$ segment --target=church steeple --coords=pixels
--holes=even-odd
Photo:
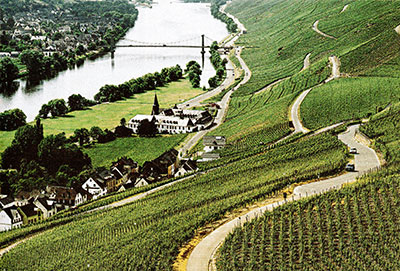
[[[157,97],[157,95],[155,94],[153,106],[151,115],[159,115],[160,111],[159,113],[160,108],[159,110],[159,105]]]

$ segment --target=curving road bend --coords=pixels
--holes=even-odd
[[[380,163],[375,151],[372,149],[358,142],[355,138],[355,133],[358,129],[360,125],[353,125],[348,128],[346,132],[340,134],[338,137],[342,142],[351,148],[357,148],[357,153],[354,160],[355,168],[355,172],[348,172],[343,175],[325,180],[296,187],[294,190],[294,195],[299,197],[323,192],[332,189],[339,189],[343,184],[355,181],[357,177],[361,176],[371,170],[380,166]]]
[[[327,34],[323,32],[318,29],[319,20],[318,20],[313,24],[312,28],[314,31],[323,36],[331,39],[337,39],[337,38]]]
[[[308,94],[312,89],[311,88],[301,93],[295,101],[291,109],[291,119],[295,129],[294,133],[307,133],[309,130],[303,126],[300,116],[300,106],[303,101]]]
[[[242,216],[236,218],[216,229],[202,240],[194,249],[189,258],[187,266],[187,271],[201,271],[216,270],[213,260],[216,252],[228,235],[236,227],[241,227],[244,223],[260,216],[267,211],[271,211],[276,207],[291,201],[298,200],[307,196],[310,196],[316,193],[321,193],[333,189],[340,189],[344,183],[353,182],[359,176],[381,165],[375,151],[364,145],[357,142],[354,137],[355,133],[359,125],[349,126],[346,132],[339,135],[339,139],[350,147],[356,147],[359,153],[355,155],[355,160],[356,172],[349,172],[340,176],[318,182],[302,185],[295,188],[293,197],[285,201],[282,201],[255,209]]]

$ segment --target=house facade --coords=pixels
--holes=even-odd
[[[17,209],[18,208],[13,207],[9,207],[9,208],[2,209],[0,212],[0,231],[4,231],[9,230],[22,226],[23,222],[23,220],[22,216]]]
[[[210,152],[224,148],[226,145],[226,138],[223,136],[204,136],[203,139],[204,151],[206,152]]]
[[[159,133],[178,134],[195,132],[204,129],[212,124],[213,120],[212,116],[208,111],[204,110],[187,110],[179,109],[175,106],[174,108],[166,109],[160,109],[159,106],[157,97],[155,94],[154,102],[151,115],[137,115],[128,122],[128,128],[132,129],[134,133],[138,133],[139,124],[145,120],[152,122],[156,125],[158,134]]]
[[[94,199],[98,198],[107,194],[107,187],[104,183],[97,179],[95,180],[94,178],[90,177],[82,186],[82,188],[92,195],[93,199]]]

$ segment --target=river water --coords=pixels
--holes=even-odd
[[[179,64],[183,69],[189,60],[195,60],[201,63],[201,49],[173,48],[117,48],[114,59],[108,54],[93,61],[87,60],[82,66],[62,72],[56,77],[50,80],[46,80],[33,87],[28,87],[25,81],[21,81],[18,91],[10,96],[0,95],[0,112],[14,108],[21,108],[27,116],[28,121],[33,120],[43,104],[52,99],[61,98],[67,99],[71,94],[78,93],[88,98],[93,99],[94,94],[98,92],[99,88],[106,84],[118,84],[151,72],[159,71],[163,68]],[[209,4],[197,3],[183,3],[178,0],[158,0],[152,8],[138,7],[139,15],[134,28],[130,29],[124,39],[128,40],[121,40],[118,44],[132,44],[130,40],[154,43],[168,43],[185,40],[191,40],[178,44],[200,45],[202,33],[214,40],[221,40],[228,35],[225,24],[213,18],[210,12]],[[202,78],[201,86],[207,85],[207,79],[213,76],[215,72],[209,60],[209,56],[207,51]]]

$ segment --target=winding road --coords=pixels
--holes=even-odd
[[[325,192],[329,190],[341,188],[343,184],[355,181],[357,177],[375,168],[380,166],[379,160],[374,150],[356,141],[354,135],[359,125],[349,126],[346,132],[339,135],[340,140],[350,147],[356,147],[359,153],[355,155],[355,160],[356,172],[349,172],[340,176],[320,181],[299,186],[294,189],[293,196],[287,200],[272,204],[267,205],[253,210],[244,215],[236,218],[216,229],[202,240],[194,249],[189,258],[187,265],[187,271],[202,271],[215,270],[214,260],[215,254],[224,241],[228,234],[232,232],[235,227],[241,227],[244,223],[260,216],[267,211],[271,211],[277,206],[312,195]]]
[[[313,24],[312,28],[314,31],[323,36],[331,39],[337,39],[337,38],[327,34],[323,32],[318,29],[319,20],[318,20]]]

